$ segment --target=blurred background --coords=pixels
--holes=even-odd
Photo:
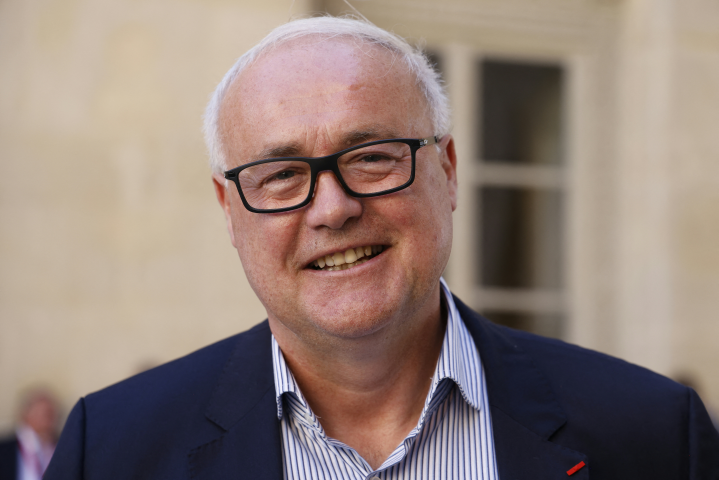
[[[453,108],[453,130],[459,154],[460,203],[455,215],[455,240],[446,278],[458,296],[494,321],[562,339],[623,358],[695,385],[708,406],[719,406],[719,3],[713,0],[354,0],[355,7],[373,22],[423,46],[445,77]],[[211,92],[238,56],[287,19],[327,12],[338,14],[349,9],[339,0],[0,0],[0,431],[10,432],[16,420],[20,392],[40,387],[54,391],[64,416],[78,397],[243,330],[265,319],[264,310],[248,286],[214,197],[201,132],[201,114]]]

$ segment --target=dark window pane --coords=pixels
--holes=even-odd
[[[485,161],[491,161],[534,164],[557,164],[561,162],[562,70],[559,66],[514,63],[501,61],[486,60],[481,62],[481,131],[482,147],[481,158]]]
[[[478,189],[481,217],[477,224],[481,228],[478,236],[481,247],[480,264],[477,271],[481,272],[481,284],[485,286],[507,288],[533,288],[556,289],[562,287],[562,234],[562,195],[558,190],[499,187],[484,187]]]
[[[562,338],[562,316],[558,314],[544,314],[496,311],[487,310],[482,312],[484,316],[493,322],[504,326],[537,334],[544,336],[556,338]]]

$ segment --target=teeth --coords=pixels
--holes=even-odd
[[[348,269],[366,262],[370,258],[365,258],[379,253],[383,250],[382,246],[375,245],[371,246],[367,246],[347,249],[346,251],[327,255],[312,262],[312,266],[327,271],[336,271]]]
[[[346,263],[344,254],[338,252],[333,255],[333,258],[335,266],[340,266],[345,264]]]
[[[340,266],[334,266],[325,268],[322,270],[329,271],[334,271],[345,270],[364,263],[368,261],[368,259],[363,259],[351,264],[347,264],[347,263]]]

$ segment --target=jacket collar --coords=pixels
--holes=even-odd
[[[271,343],[271,334],[268,322],[266,320],[239,337],[236,345],[225,365],[214,390],[206,412],[206,417],[224,430],[228,430],[255,408],[259,401],[264,397],[268,390],[272,393],[274,388],[272,368]]]
[[[531,356],[524,352],[504,329],[488,321],[470,309],[454,296],[458,310],[476,343],[486,375],[487,391],[491,410],[496,459],[500,478],[509,479],[532,478],[536,480],[567,477],[567,471],[581,462],[589,463],[587,457],[581,453],[552,442],[548,440],[567,423],[566,415],[556,398],[544,373],[537,368]],[[580,469],[571,476],[572,480],[589,479],[589,467]]]
[[[566,422],[566,417],[555,397],[545,376],[534,364],[530,356],[523,351],[498,327],[477,314],[455,297],[455,302],[466,325],[477,345],[487,378],[487,387],[490,404],[500,409],[516,421],[546,440]]]
[[[240,478],[267,479],[281,479],[283,471],[279,422],[277,418],[273,383],[270,328],[265,321],[239,337],[237,344],[226,363],[213,392],[205,413],[206,418],[221,429],[216,438],[192,450],[189,454],[190,478],[212,478],[216,480],[226,480]]]

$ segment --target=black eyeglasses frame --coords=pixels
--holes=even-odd
[[[279,213],[298,209],[307,205],[313,198],[317,176],[320,172],[332,171],[344,189],[351,197],[364,198],[385,195],[399,191],[408,187],[414,182],[415,173],[416,152],[422,147],[440,142],[439,137],[435,136],[419,139],[413,139],[405,138],[380,140],[359,144],[324,157],[287,157],[264,159],[248,163],[224,172],[224,178],[234,182],[244,206],[249,211],[255,213]],[[358,193],[349,188],[342,177],[337,161],[341,156],[354,150],[374,145],[393,142],[405,143],[410,147],[412,160],[410,177],[404,184],[387,190],[373,193]],[[280,161],[301,161],[309,164],[311,173],[310,186],[307,198],[298,205],[274,209],[258,209],[249,205],[242,191],[239,181],[239,174],[242,170],[256,165]]]

